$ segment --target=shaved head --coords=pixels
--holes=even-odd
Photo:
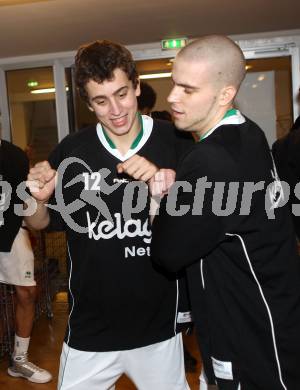
[[[176,57],[185,61],[194,62],[204,62],[209,64],[210,74],[213,80],[221,86],[234,86],[237,91],[245,76],[245,59],[242,51],[238,45],[226,36],[218,35],[207,35],[193,41],[182,49]]]
[[[221,121],[229,110],[233,108],[233,102],[241,83],[245,76],[245,58],[240,48],[231,40],[225,36],[217,35],[208,35],[196,40],[184,47],[177,55],[174,62],[172,70],[173,87],[168,97],[168,102],[170,103],[173,117],[176,126],[180,129],[188,131],[196,131],[200,137]]]

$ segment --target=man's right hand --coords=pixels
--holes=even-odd
[[[52,169],[48,161],[44,161],[36,164],[30,170],[27,179],[27,187],[29,188],[32,195],[38,202],[45,203],[48,201],[54,191],[55,187],[56,177],[57,172]]]

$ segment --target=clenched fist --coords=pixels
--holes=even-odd
[[[36,164],[30,170],[27,179],[27,186],[30,190],[33,197],[39,202],[46,203],[49,199],[54,191],[55,187],[56,177],[56,171],[52,169],[48,161],[44,161]]]

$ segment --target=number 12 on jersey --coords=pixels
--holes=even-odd
[[[87,173],[82,173],[82,175],[84,179],[84,188],[85,190],[100,191],[100,184],[101,176],[100,172],[92,172],[91,174]]]

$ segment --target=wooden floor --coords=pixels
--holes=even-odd
[[[52,373],[54,379],[50,382],[46,384],[33,384],[24,379],[9,377],[6,372],[8,363],[6,358],[0,361],[0,390],[35,390],[39,389],[46,390],[55,390],[57,386],[57,380],[59,360],[67,319],[67,307],[66,300],[64,295],[58,295],[56,300],[53,305],[54,316],[51,321],[45,317],[40,318],[35,325],[29,351],[31,361],[48,370]],[[198,362],[196,373],[188,373],[187,377],[191,390],[199,390],[198,380],[200,371],[200,359],[195,340],[193,335],[185,337],[185,344],[190,352],[196,357]],[[136,388],[127,377],[122,376],[116,386],[117,390],[135,390]]]

